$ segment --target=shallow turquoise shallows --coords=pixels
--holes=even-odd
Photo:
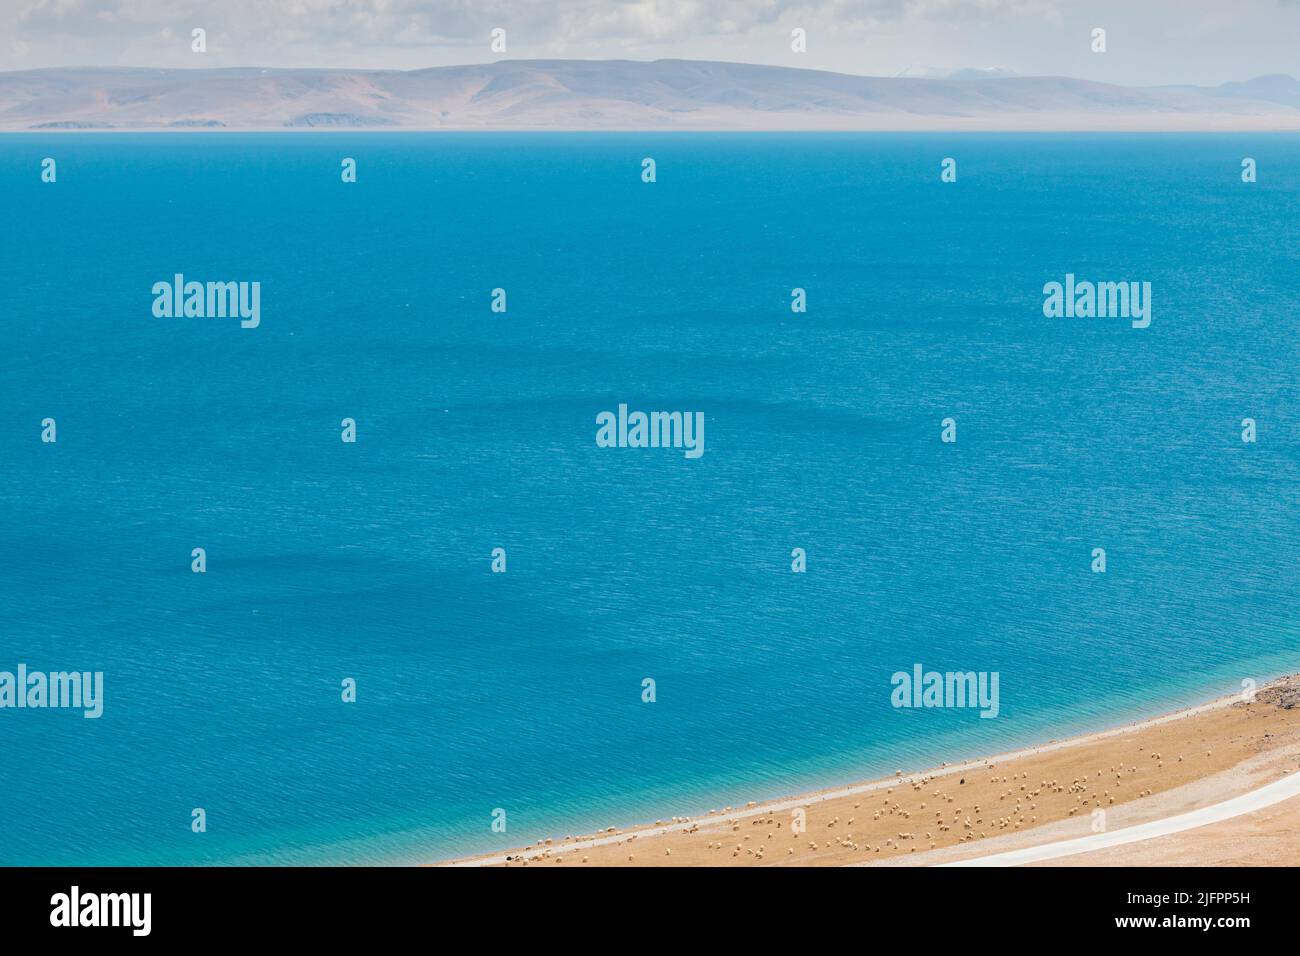
[[[979,755],[1159,712],[1300,668],[1298,244],[1300,136],[1144,135],[201,134],[0,136],[0,604],[0,670],[103,671],[106,702],[99,720],[68,710],[0,709],[0,864],[420,862],[719,807]],[[1000,711],[893,708],[891,675],[914,668],[999,673]],[[705,451],[596,447],[596,415],[628,408],[705,413]],[[154,317],[152,287],[180,273],[190,280],[261,282],[261,320]],[[1151,282],[1152,322],[1043,316],[1044,283],[1077,280]],[[943,158],[957,159],[958,182],[939,181]],[[42,158],[57,159],[57,183],[41,183]],[[1240,181],[1245,156],[1257,159],[1259,182]],[[807,573],[791,573],[792,549],[806,549]],[[344,417],[357,421],[355,445],[339,440]],[[343,158],[357,160],[357,183],[341,182]],[[791,312],[793,288],[806,289],[807,313]],[[44,418],[57,421],[57,443],[40,441]],[[207,549],[207,573],[190,571],[196,547]],[[641,182],[643,158],[656,159],[657,182]],[[1242,442],[1242,419],[1257,421],[1258,442]],[[506,289],[508,312],[490,310],[494,288]],[[190,832],[193,809],[206,810],[207,832]],[[1106,549],[1107,572],[1092,573],[1093,548]],[[491,572],[496,547],[507,551],[507,573]],[[341,701],[344,678],[356,679],[357,702]]]

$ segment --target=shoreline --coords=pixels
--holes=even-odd
[[[1300,119],[1284,123],[1188,124],[1149,125],[1144,123],[983,125],[976,123],[955,125],[933,124],[869,126],[865,125],[717,126],[566,126],[562,125],[402,126],[363,125],[279,126],[120,126],[54,127],[44,128],[0,126],[0,135],[119,135],[158,134],[206,135],[239,134],[468,134],[547,134],[562,135],[639,134],[722,135],[726,134],[815,135],[1111,135],[1292,135],[1300,133]]]
[[[1267,714],[1273,697],[1288,700],[1274,708],[1288,717],[1281,729],[1294,732],[1300,742],[1300,707],[1293,707],[1300,697],[1300,674],[1292,674],[1263,683],[1256,690],[1254,699],[1249,701],[1240,693],[1220,696],[1150,717],[1059,738],[1053,738],[1041,743],[910,772],[896,771],[894,776],[871,779],[843,786],[813,790],[790,796],[761,801],[750,801],[742,807],[728,807],[695,817],[674,817],[667,821],[608,828],[590,834],[540,840],[536,843],[504,851],[447,859],[430,864],[437,866],[525,865],[551,860],[562,862],[564,855],[583,852],[582,863],[591,861],[598,865],[678,865],[669,859],[635,861],[637,854],[631,853],[626,861],[612,858],[612,849],[635,842],[639,851],[651,843],[700,843],[706,834],[713,859],[700,860],[698,853],[684,854],[678,850],[681,864],[725,865],[739,861],[743,863],[763,863],[762,846],[756,859],[739,856],[745,838],[731,857],[717,857],[722,842],[713,839],[729,829],[731,833],[739,832],[742,821],[754,824],[765,822],[780,831],[782,825],[775,817],[803,809],[810,817],[824,809],[833,811],[848,803],[859,809],[862,797],[885,791],[888,798],[897,790],[918,791],[927,784],[952,786],[951,777],[958,776],[958,786],[967,786],[966,777],[1005,764],[1023,764],[1027,767],[1049,763],[1069,762],[1087,751],[1113,749],[1122,742],[1150,738],[1149,742],[1161,742],[1176,731],[1205,731],[1208,740],[1231,735],[1227,731],[1240,731],[1235,725],[1216,729],[1199,725],[1230,716],[1234,713]],[[1222,771],[1235,768],[1240,761],[1235,760],[1228,766],[1207,766],[1202,776],[1207,779]],[[1117,805],[1107,790],[1107,808],[1118,810],[1127,804],[1123,801]],[[1016,778],[1030,779],[1029,769],[1018,770]],[[779,859],[772,863],[806,863],[810,861]],[[896,850],[902,846],[902,835],[896,846],[891,838],[885,842]],[[1075,777],[1070,788],[1081,785],[1086,792],[1087,785]],[[663,856],[671,858],[673,849],[665,845]],[[1136,796],[1145,797],[1157,792],[1152,788]],[[1265,733],[1264,738],[1280,738],[1277,733]],[[910,811],[902,810],[903,819],[910,819]],[[795,846],[790,846],[787,856],[794,856]],[[1067,815],[1072,816],[1081,808],[1073,807]],[[829,826],[833,828],[840,818],[836,815]],[[1137,772],[1137,765],[1130,765],[1130,773]],[[1092,801],[1080,797],[1085,807]],[[972,779],[972,791],[978,788],[977,782]],[[882,847],[876,844],[874,852],[879,853]],[[1030,822],[1038,823],[1036,814]],[[911,845],[909,853],[919,848]],[[998,795],[999,801],[1009,793]]]

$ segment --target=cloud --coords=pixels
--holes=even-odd
[[[61,40],[136,43],[148,37],[185,37],[197,25],[225,38],[228,45],[262,49],[313,42],[329,47],[377,48],[426,44],[484,44],[491,27],[503,27],[530,45],[565,45],[585,40],[606,39],[649,43],[717,35],[742,35],[777,23],[794,22],[853,30],[913,18],[955,20],[1001,16],[1043,8],[1045,0],[713,0],[381,0],[33,0],[7,0],[17,8],[16,35],[30,43],[54,44]]]
[[[1291,40],[1300,28],[1300,0],[1239,0],[1223,5],[1170,0],[843,0],[0,0],[0,52],[5,70],[55,65],[329,67],[408,69],[497,59],[488,46],[493,27],[506,28],[509,57],[638,58],[677,57],[757,62],[892,75],[918,63],[944,63],[956,67],[1006,66],[1024,75],[1059,73],[1121,83],[1219,82],[1267,72],[1300,72],[1300,51]],[[1106,26],[1111,47],[1105,56],[1091,56],[1087,37],[1092,26]],[[808,30],[808,55],[792,61],[788,33],[796,25]],[[208,31],[208,53],[200,59],[190,52],[190,31],[196,26]]]

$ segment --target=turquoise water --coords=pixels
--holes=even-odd
[[[1300,139],[1296,136],[338,135],[0,136],[0,219],[5,225],[0,305],[0,669],[103,670],[105,714],[0,709],[0,864],[418,862],[794,792],[1001,749],[1198,700],[1299,666],[1298,429],[1295,211],[1300,197]],[[1000,673],[1000,714],[892,708],[890,675],[913,667]],[[640,410],[703,410],[707,452],[595,447],[595,415],[625,402]],[[1065,277],[1152,282],[1153,323],[1043,317],[1041,286]],[[193,279],[260,281],[261,323],[153,316],[151,286],[180,272]],[[1259,160],[1259,183],[1240,182],[1241,157]],[[942,157],[958,159],[958,183],[938,182]],[[343,156],[358,159],[358,183],[339,182]],[[807,289],[808,313],[790,312],[791,288]],[[789,572],[793,547],[807,549],[807,574]],[[1258,420],[1258,443],[1240,441],[1241,418]],[[58,183],[39,181],[45,156],[58,159]],[[357,443],[340,442],[341,418],[357,419]],[[492,548],[507,549],[508,573],[490,572]],[[508,313],[489,311],[494,287],[508,290]],[[1107,549],[1107,573],[1090,573],[1092,548]],[[193,547],[207,549],[207,573],[190,573]],[[939,441],[946,416],[958,419],[957,444]],[[39,440],[44,417],[57,419],[57,444]],[[192,808],[207,810],[207,833],[190,832]],[[358,702],[341,702],[342,678],[357,679]],[[639,179],[644,156],[657,159],[657,183]],[[641,702],[642,678],[657,681],[657,702]],[[508,811],[508,832],[491,831],[493,809]]]

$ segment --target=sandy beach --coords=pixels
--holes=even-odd
[[[1206,808],[1258,790],[1300,770],[1300,674],[1262,686],[1251,701],[1235,695],[1145,721],[978,760],[780,800],[722,808],[710,814],[591,834],[554,837],[505,853],[453,861],[457,865],[538,866],[611,866],[938,865],[1120,830]],[[1225,820],[1150,839],[1044,861],[1040,865],[1292,865],[1300,863],[1300,796]]]

